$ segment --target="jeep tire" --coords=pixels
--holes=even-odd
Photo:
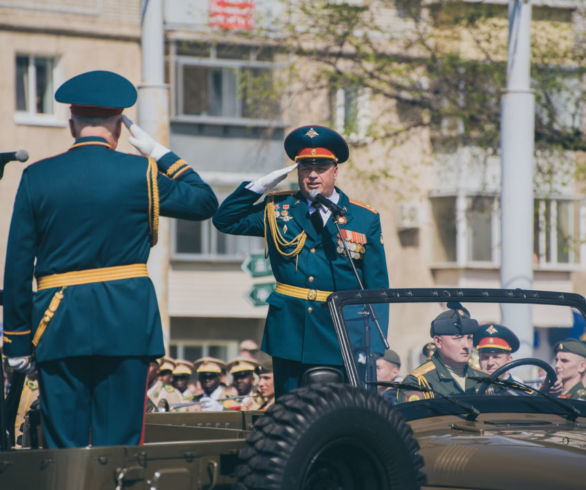
[[[398,412],[378,394],[344,384],[324,384],[301,388],[281,397],[255,424],[247,439],[248,446],[240,451],[241,465],[237,468],[238,484],[234,487],[239,490],[360,490],[417,489],[426,479],[421,470],[424,461],[418,453],[419,445],[412,435],[412,431]]]

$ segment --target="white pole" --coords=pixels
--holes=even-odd
[[[534,96],[530,88],[530,44],[531,0],[509,0],[509,28],[507,74],[507,86],[502,98],[501,131],[502,191],[501,200],[502,222],[501,284],[503,288],[514,288],[531,289],[533,280],[533,222],[534,140]],[[511,328],[519,337],[521,346],[517,357],[533,357],[533,334],[532,311],[530,306],[502,305],[502,323]]]
[[[164,82],[164,40],[163,7],[162,0],[144,0],[146,6],[143,10],[141,48],[142,46],[142,82],[138,87],[138,124],[148,133],[163,145],[168,146],[169,124],[168,87]],[[168,273],[170,256],[169,249],[170,228],[168,219],[160,217],[158,243],[151,251],[148,263],[149,274],[154,284],[158,299],[166,347],[169,343],[170,333],[170,325],[168,311]]]

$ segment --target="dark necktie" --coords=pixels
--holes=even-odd
[[[310,218],[313,225],[316,231],[320,234],[323,229],[323,222],[319,207],[316,207],[315,211],[311,214]]]

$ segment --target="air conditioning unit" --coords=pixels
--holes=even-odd
[[[398,207],[397,227],[400,231],[413,229],[417,229],[420,227],[421,217],[421,207],[420,203],[412,202],[407,203],[400,203]]]

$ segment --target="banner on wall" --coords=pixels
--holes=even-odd
[[[254,0],[245,1],[231,0],[210,0],[209,7],[209,26],[230,30],[251,30],[253,27],[253,16]]]

